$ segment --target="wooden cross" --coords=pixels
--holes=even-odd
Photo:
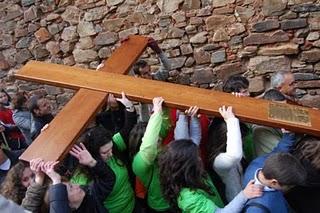
[[[79,90],[76,94],[56,116],[47,129],[41,133],[22,155],[20,159],[28,161],[34,158],[40,157],[45,160],[57,160],[62,159],[79,136],[89,122],[101,108],[107,97],[107,93],[111,93],[120,95],[123,90],[131,100],[149,103],[152,102],[153,97],[162,96],[165,100],[165,105],[173,108],[185,109],[196,104],[200,109],[200,113],[215,116],[219,116],[218,108],[223,105],[229,106],[233,106],[235,113],[242,121],[275,127],[282,127],[292,131],[305,133],[320,136],[320,112],[317,110],[285,104],[277,104],[264,100],[246,97],[238,98],[230,94],[209,90],[164,82],[150,80],[123,75],[128,73],[132,65],[139,57],[147,46],[147,38],[140,36],[131,36],[128,40],[119,47],[106,62],[101,71],[91,71],[86,69],[33,61],[28,62],[15,76],[19,79],[32,81],[45,84]]]

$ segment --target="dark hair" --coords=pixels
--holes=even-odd
[[[182,139],[173,141],[161,152],[158,158],[159,169],[160,177],[160,182],[164,197],[167,199],[170,204],[175,210],[179,211],[177,201],[179,194],[183,188],[189,188],[192,190],[202,189],[203,190],[211,195],[214,195],[214,193],[206,183],[208,176],[203,167],[202,161],[200,160],[198,146],[188,139]]]
[[[28,104],[28,108],[31,113],[34,113],[34,110],[39,109],[38,101],[44,97],[42,97],[37,95],[33,95],[28,101],[27,106]]]
[[[135,75],[139,75],[139,76],[141,75],[140,70],[140,68],[143,68],[147,66],[149,64],[144,60],[139,60],[139,61],[135,63],[133,67],[133,71]]]
[[[8,102],[11,102],[11,98],[9,94],[3,89],[2,88],[0,92],[5,94],[7,96],[8,100]]]
[[[264,95],[263,94],[263,99],[274,101],[285,101],[286,99],[286,97],[279,91],[275,89],[271,89],[267,91],[266,91]]]
[[[14,96],[12,101],[13,105],[13,108],[19,110],[23,110],[25,103],[27,103],[28,99],[27,98],[26,92],[24,91],[20,92],[17,92]]]
[[[313,136],[308,136],[310,135],[303,137],[297,144],[292,152],[292,154],[296,157],[301,161],[303,161],[305,160],[310,162],[313,167],[319,171],[320,171],[320,138],[317,138]]]
[[[85,141],[84,143],[86,147],[92,156],[96,159],[101,159],[100,154],[100,147],[111,142],[113,142],[112,137],[113,137],[113,133],[112,132],[105,129],[104,127],[100,126],[96,126],[89,130],[85,137]],[[127,160],[122,156],[120,152],[117,148],[117,146],[113,146],[112,148],[112,152],[116,158],[117,162],[119,166],[125,166]]]
[[[145,122],[138,122],[133,128],[130,133],[129,138],[129,157],[131,161],[135,158],[134,157],[138,152],[142,143],[142,139],[146,130],[147,123]]]
[[[266,160],[262,169],[263,175],[264,175],[266,179],[276,179],[281,186],[287,185],[291,186],[296,185],[301,185],[305,183],[306,177],[306,172],[304,168],[301,164],[298,159],[297,159],[292,155],[288,153],[277,153],[270,155]]]
[[[8,199],[12,200],[16,203],[20,205],[25,195],[27,188],[22,185],[21,180],[22,174],[23,176],[24,169],[28,167],[26,164],[20,161],[14,166],[10,169],[1,185],[1,189],[0,194],[1,194]]]
[[[227,126],[225,121],[221,118],[214,118],[211,122],[209,126],[208,133],[208,144],[207,142],[208,157],[209,163],[212,164],[214,160],[221,152],[225,152],[226,151],[227,133]],[[249,131],[249,129],[244,123],[240,122],[240,129],[242,138],[246,137]]]
[[[247,89],[249,86],[249,81],[244,77],[240,75],[231,75],[224,84],[223,87],[223,92],[231,93],[232,92],[240,92],[241,89]]]

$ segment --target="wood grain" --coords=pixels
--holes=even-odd
[[[93,119],[95,115],[105,102],[107,94],[103,92],[94,91],[85,89],[80,89],[75,95],[55,117],[50,123],[47,129],[44,130],[32,143],[20,157],[20,160],[29,161],[35,158],[41,158],[46,161],[53,161],[62,159],[63,157],[69,150],[73,144],[87,126],[88,122]]]
[[[147,37],[132,35],[127,40],[122,43],[122,45],[113,52],[110,58],[105,62],[103,67],[98,70],[100,71],[109,72],[121,74],[128,74],[133,64],[132,62],[136,61],[144,51],[146,48],[148,43],[148,39]]]
[[[59,113],[55,117],[49,125],[49,128],[42,132],[20,157],[21,160],[28,161],[39,157],[45,160],[61,160],[76,141],[91,120],[101,108],[105,102],[106,98],[108,94],[106,92],[102,92],[80,88],[75,88],[80,90],[76,94]],[[105,63],[104,67],[98,71],[111,72],[121,74],[127,74],[132,66],[143,52],[147,46],[148,38],[141,36],[130,36],[128,40],[124,41],[121,45],[111,56]],[[50,71],[50,67],[47,67],[48,64],[42,64],[41,70],[44,72]],[[59,79],[65,79],[64,75],[59,75]],[[75,68],[69,67],[71,70]]]
[[[200,112],[208,115],[219,116],[218,109],[221,105],[233,106],[235,113],[242,121],[275,127],[282,127],[292,131],[305,133],[320,136],[320,114],[319,110],[304,108],[303,109],[307,110],[310,116],[311,126],[291,123],[269,119],[268,114],[269,101],[245,97],[237,98],[230,94],[175,84],[164,82],[149,80],[111,73],[101,72],[94,72],[81,68],[75,68],[62,65],[51,64],[47,64],[40,62],[31,61],[20,70],[16,75],[17,78],[35,82],[74,89],[87,88],[87,89],[113,93],[118,95],[123,91],[133,100],[142,102],[151,103],[154,96],[162,96],[165,100],[165,106],[185,109],[192,105],[196,105],[200,107]],[[47,67],[44,72],[43,67]]]

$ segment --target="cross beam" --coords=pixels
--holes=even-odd
[[[94,117],[98,111],[100,111],[105,101],[108,94],[104,92],[102,92],[80,88],[76,94],[55,117],[46,130],[40,134],[20,157],[21,160],[28,161],[39,157],[46,161],[56,160],[60,160],[65,156],[72,145],[78,138],[88,124]],[[126,41],[122,43],[120,47],[116,49],[109,59],[105,62],[104,67],[98,70],[104,72],[112,72],[120,74],[127,74],[133,64],[141,55],[147,46],[148,38],[140,36],[131,36]],[[47,69],[45,65],[42,69],[43,70]]]
[[[101,72],[94,72],[81,68],[77,68],[54,64],[48,64],[41,62],[31,61],[20,70],[16,75],[17,78],[46,84],[74,89],[84,88],[97,91],[114,93],[119,95],[123,90],[131,100],[150,103],[155,96],[162,96],[165,100],[165,105],[169,107],[173,107],[185,109],[192,105],[196,105],[200,108],[200,112],[208,115],[219,116],[218,108],[222,105],[233,106],[236,115],[243,121],[275,127],[281,127],[290,130],[320,136],[320,112],[317,110],[285,104],[281,104],[275,105],[268,101],[259,99],[242,97],[238,98],[230,94],[215,91],[158,81],[153,81],[145,79],[111,73]],[[289,111],[295,112],[290,116],[297,116],[297,120],[283,120],[282,114]],[[46,66],[46,72],[42,69]]]

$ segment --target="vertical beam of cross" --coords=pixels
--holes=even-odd
[[[29,161],[35,158],[41,158],[46,161],[50,161],[61,160],[76,141],[80,135],[85,129],[89,123],[94,117],[98,111],[100,111],[106,101],[107,93],[90,90],[81,88],[75,95],[55,117],[50,123],[48,128],[40,134],[20,157],[20,160]],[[141,36],[130,36],[128,40],[124,41],[118,49],[116,49],[109,59],[105,62],[104,67],[100,70],[104,72],[111,72],[121,74],[127,74],[132,66],[147,47],[148,38]]]

